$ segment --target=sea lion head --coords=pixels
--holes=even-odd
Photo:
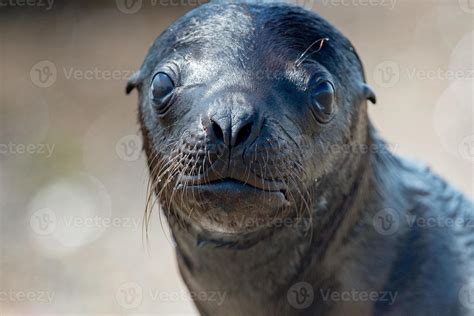
[[[367,138],[366,99],[375,101],[375,97],[364,81],[363,68],[351,43],[325,20],[316,14],[295,6],[280,4],[261,5],[244,3],[238,4],[211,3],[201,6],[182,17],[161,34],[150,49],[140,70],[128,81],[127,92],[137,88],[139,92],[139,115],[153,188],[167,216],[215,234],[241,234],[263,230],[278,221],[310,215],[327,190],[333,176],[342,165],[357,158],[353,152],[339,150],[341,144],[365,143]]]

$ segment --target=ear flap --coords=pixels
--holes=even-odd
[[[128,80],[126,88],[126,94],[130,94],[130,92],[134,90],[139,84],[141,80],[140,71],[138,71],[134,73]]]
[[[374,91],[373,90],[369,85],[365,84],[363,84],[363,94],[366,99],[370,101],[374,104],[378,103],[377,102],[377,98]]]

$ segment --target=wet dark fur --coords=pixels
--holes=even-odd
[[[426,168],[393,155],[377,136],[369,121],[365,99],[374,99],[367,92],[361,63],[350,42],[323,19],[300,8],[284,5],[210,4],[193,11],[176,22],[161,35],[151,48],[140,71],[131,79],[127,91],[138,88],[140,101],[140,119],[151,176],[150,192],[156,194],[173,232],[180,271],[191,292],[218,292],[226,295],[222,305],[210,300],[194,300],[202,315],[467,315],[474,313],[464,308],[458,297],[459,291],[474,278],[474,226],[429,228],[407,225],[406,216],[417,218],[437,217],[469,220],[472,216],[473,204]],[[210,169],[222,159],[219,147],[211,144],[198,120],[201,104],[220,104],[236,109],[242,102],[255,105],[270,103],[277,109],[268,108],[261,135],[245,149],[236,168],[241,167],[250,183],[264,186],[279,181],[285,184],[285,195],[290,207],[270,216],[291,219],[292,225],[275,227],[265,213],[260,214],[265,225],[243,225],[218,213],[205,213],[198,194],[185,196],[177,179],[183,175],[196,176]],[[318,124],[305,110],[303,96],[310,77],[323,68],[332,76],[336,86],[338,108],[335,118],[327,125]],[[149,95],[151,79],[163,61],[179,64],[184,78],[176,104],[165,117],[154,114]],[[397,295],[395,300],[344,301],[324,300],[322,293],[326,290],[342,293],[353,290],[360,292],[383,291]],[[400,228],[393,234],[381,234],[375,229],[374,218],[378,212],[390,208],[399,215]],[[291,287],[299,282],[308,282],[314,291],[314,299],[308,307],[299,309],[290,303]],[[237,230],[238,234],[221,233],[200,225],[199,219]],[[311,44],[326,38],[329,40],[307,51]],[[241,85],[241,89],[226,95],[232,87]],[[211,89],[223,98],[209,97]],[[355,150],[340,150],[348,144]],[[154,203],[151,197],[148,211]]]

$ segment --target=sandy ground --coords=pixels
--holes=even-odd
[[[0,208],[0,314],[54,315],[143,314],[170,315],[196,314],[176,269],[172,246],[156,215],[153,220],[149,249],[143,245],[141,224],[147,180],[144,158],[141,154],[136,119],[136,96],[124,96],[125,78],[139,67],[150,44],[165,27],[193,6],[184,0],[181,7],[166,5],[167,1],[135,0],[137,6],[126,8],[121,1],[56,1],[50,9],[47,1],[36,2],[35,7],[18,0],[10,0],[8,8],[0,7],[0,144],[8,145],[7,152],[0,153]],[[473,96],[474,0],[382,0],[369,2],[362,0],[341,1],[319,0],[307,5],[331,21],[351,39],[365,63],[368,80],[378,94],[379,104],[370,108],[373,122],[395,151],[424,161],[469,196],[473,198],[474,154]]]

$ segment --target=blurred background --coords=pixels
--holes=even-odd
[[[50,0],[0,0],[0,208],[0,315],[115,315],[119,314],[192,315],[196,313],[178,273],[168,231],[160,226],[158,212],[154,213],[149,246],[142,242],[142,220],[148,178],[138,130],[136,93],[127,97],[124,93],[126,79],[140,66],[150,44],[174,20],[205,1],[178,0],[57,1]],[[473,197],[474,155],[473,99],[474,0],[301,0],[297,2],[327,18],[351,39],[365,64],[368,81],[377,92],[379,104],[370,108],[371,119],[394,151],[424,161],[468,196]]]

